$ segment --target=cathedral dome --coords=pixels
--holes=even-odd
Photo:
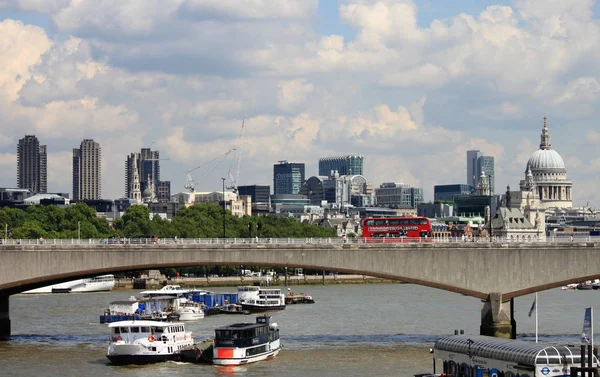
[[[544,121],[539,149],[535,151],[528,161],[528,170],[530,166],[532,171],[537,172],[548,170],[561,170],[561,172],[566,172],[565,165],[563,160],[559,153],[551,148],[549,132],[547,126],[547,119],[544,117]]]
[[[528,161],[528,165],[530,166],[533,171],[539,170],[552,169],[556,169],[565,170],[565,165],[563,160],[559,153],[554,150],[550,149],[540,149],[535,151]]]

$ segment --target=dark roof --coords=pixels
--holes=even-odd
[[[496,338],[494,337],[474,335],[456,335],[442,338],[436,341],[434,350],[440,350],[465,354],[468,354],[470,348],[472,355],[487,358],[517,363],[524,365],[534,365],[538,364],[553,365],[566,363],[571,364],[580,364],[581,355],[579,347],[573,347],[540,343],[536,343],[517,340]]]
[[[249,329],[266,326],[268,324],[262,323],[237,323],[229,325],[220,327],[215,329],[216,330],[233,330],[237,331]]]

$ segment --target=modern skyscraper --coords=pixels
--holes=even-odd
[[[273,177],[274,195],[289,194],[299,194],[301,187],[305,180],[305,163],[292,163],[285,161],[279,161],[279,164],[274,164]]]
[[[337,156],[321,158],[319,160],[319,176],[329,176],[332,171],[338,171],[339,175],[363,175],[363,165],[364,157],[359,155],[346,155],[344,156]]]
[[[160,184],[160,163],[159,151],[153,151],[149,148],[142,148],[140,155],[140,168],[141,186],[142,192],[148,187],[149,183],[148,176],[154,183],[154,188],[158,187]]]
[[[140,183],[140,189],[143,193],[149,186],[149,179],[154,181],[154,187],[157,191],[154,194],[161,199],[158,194],[159,187],[162,195],[170,195],[170,181],[160,181],[160,162],[159,151],[153,151],[149,148],[142,148],[140,153],[135,152],[128,155],[125,164],[125,198],[132,198],[131,189],[134,177],[133,175],[134,171],[133,163],[136,162]],[[168,188],[166,182],[168,182]]]
[[[467,158],[467,175],[466,184],[474,188],[477,187],[477,182],[479,175],[477,172],[477,163],[479,158],[483,154],[478,150],[470,150],[466,152]]]
[[[478,150],[467,151],[467,184],[475,189],[478,185],[482,170],[485,172],[485,175],[488,179],[491,192],[494,193],[495,184],[494,186],[495,179],[494,172],[494,157],[490,156],[485,156]]]
[[[495,188],[494,161],[494,157],[490,156],[480,156],[477,162],[477,170],[476,172],[478,177],[477,186],[473,186],[478,188],[480,179],[482,172],[483,172],[488,181],[489,188],[492,195]]]
[[[36,193],[47,193],[47,152],[46,145],[40,145],[39,141],[35,135],[27,135],[19,141],[17,147],[17,187],[23,189],[28,189]]]
[[[81,143],[79,149],[73,149],[73,200],[101,199],[101,149],[98,143],[91,139],[84,139]]]

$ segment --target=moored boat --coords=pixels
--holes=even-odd
[[[251,312],[264,312],[268,311],[281,310],[285,309],[286,304],[285,300],[285,296],[281,291],[281,289],[275,288],[264,288],[257,286],[239,286],[238,291],[239,297],[238,302],[242,307],[243,310],[247,310]]]
[[[114,275],[110,274],[75,280],[67,282],[51,285],[22,292],[22,293],[27,294],[54,293],[72,293],[95,292],[110,291],[114,288],[115,282]]]
[[[290,304],[311,304],[315,302],[312,296],[305,293],[296,293],[292,292],[290,288],[288,288],[288,291],[285,297],[285,303],[289,305]]]
[[[274,358],[278,354],[282,347],[280,341],[279,329],[276,323],[271,323],[271,318],[268,314],[256,317],[256,323],[238,323],[218,328],[215,330],[215,334],[213,350],[213,363],[217,365],[241,365]]]
[[[172,360],[180,360],[180,350],[193,345],[193,333],[186,331],[183,323],[166,323],[151,321],[122,321],[112,323],[108,325],[111,332],[107,356],[111,363],[117,365],[138,364],[148,364]]]
[[[203,319],[205,317],[204,306],[203,304],[198,303],[191,301],[187,301],[180,303],[178,307],[174,311],[175,314],[179,316],[179,321],[191,321]]]
[[[560,377],[569,376],[571,367],[581,366],[582,362],[581,348],[574,346],[538,343],[476,335],[455,335],[440,338],[436,342],[432,351],[434,355],[434,366],[433,375],[437,377],[435,365],[439,365],[442,375],[453,376],[463,375],[474,376],[498,376],[502,375],[540,377]],[[586,362],[592,361],[592,367],[598,367],[598,358],[594,355],[592,360],[586,360]]]

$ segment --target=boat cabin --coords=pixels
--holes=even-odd
[[[238,323],[222,327],[216,329],[214,343],[215,347],[245,348],[249,347],[253,347],[257,345],[264,344],[264,349],[260,347],[256,347],[249,350],[257,354],[262,353],[267,351],[267,344],[275,340],[279,339],[279,329],[276,324],[270,322],[271,317],[266,315],[256,317],[256,323]]]
[[[581,349],[577,346],[555,345],[475,335],[455,335],[441,338],[436,342],[433,350],[434,356],[434,374],[438,365],[440,371],[452,377],[549,377],[570,376],[570,367],[581,367]],[[593,366],[598,366],[598,358],[593,356]]]
[[[165,323],[154,321],[125,321],[110,323],[108,326],[110,330],[110,338],[111,342],[123,341],[126,343],[132,343],[139,339],[147,339],[152,342],[166,342],[170,341],[174,342],[187,339],[187,334],[183,323]]]

